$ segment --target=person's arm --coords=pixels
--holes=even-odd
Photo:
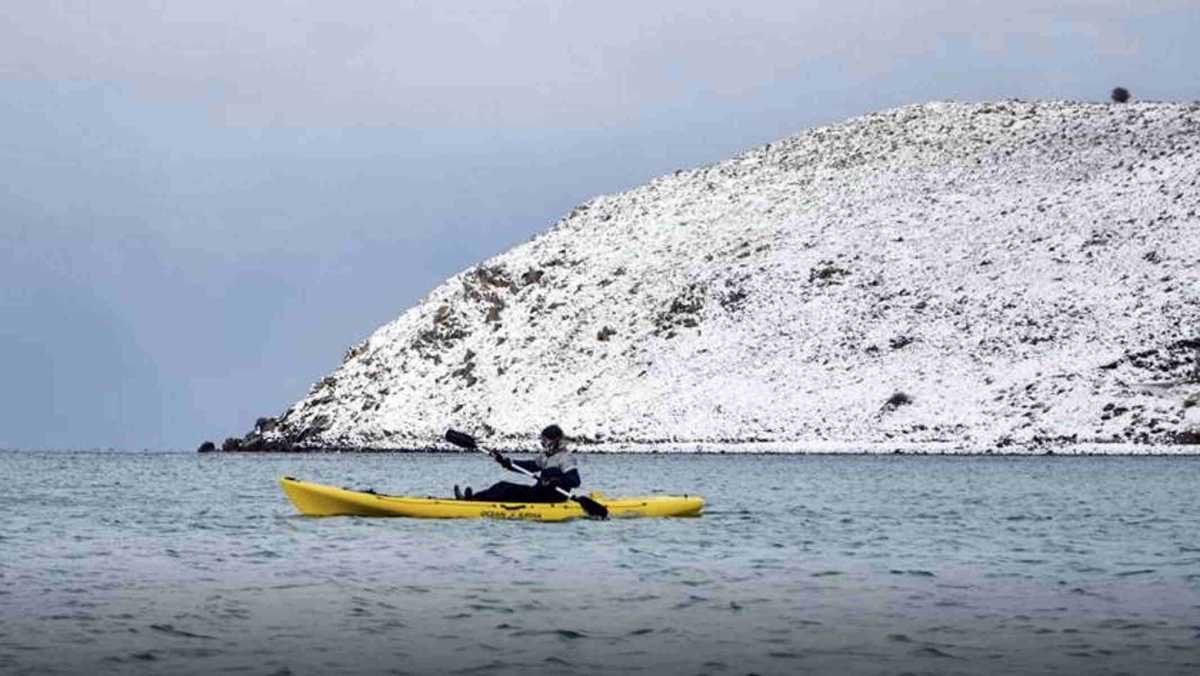
[[[516,468],[518,466],[533,474],[537,474],[539,470],[536,461],[530,460],[513,460],[498,452],[493,452],[493,457],[499,465],[510,471],[519,472]]]
[[[513,460],[512,464],[520,467],[532,473],[536,474],[540,471],[536,461],[534,460]]]
[[[541,472],[540,483],[547,485],[556,485],[566,490],[573,490],[581,485],[581,479],[577,469],[572,468],[565,472],[557,468],[547,468]]]

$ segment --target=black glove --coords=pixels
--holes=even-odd
[[[554,488],[558,486],[560,482],[559,477],[553,476],[547,477],[539,477],[539,483],[543,486],[549,488]]]
[[[499,464],[507,470],[512,471],[514,470],[514,466],[511,460],[502,455],[502,454],[498,452],[493,454],[493,456],[497,463]]]

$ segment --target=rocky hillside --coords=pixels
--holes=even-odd
[[[579,442],[597,449],[988,450],[1157,448],[1200,441],[1200,104],[1005,102],[982,104],[935,103],[892,110],[801,133],[715,165],[676,172],[623,194],[598,197],[580,206],[535,239],[452,277],[419,304],[348,351],[344,363],[278,418],[262,418],[247,438],[226,443],[229,448],[429,448],[449,425],[470,430],[501,446],[525,444],[548,422],[558,422]]]

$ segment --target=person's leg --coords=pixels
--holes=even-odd
[[[535,501],[534,487],[501,481],[486,489],[475,493],[467,499],[475,501],[498,502],[526,502]]]
[[[532,486],[534,495],[527,500],[531,502],[554,503],[566,501],[567,497],[563,495],[553,488],[544,486]]]
[[[567,497],[563,495],[553,488],[534,485],[517,484],[503,481],[483,490],[473,493],[459,494],[456,489],[456,497],[467,500],[493,502],[515,502],[554,503],[566,501]]]

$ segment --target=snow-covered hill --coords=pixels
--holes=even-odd
[[[805,132],[712,166],[676,172],[623,194],[598,197],[580,206],[536,239],[450,278],[422,302],[348,351],[344,364],[280,417],[260,420],[245,447],[428,448],[451,425],[474,432],[501,446],[526,445],[543,425],[555,421],[582,444],[599,449],[1018,450],[1047,445],[1062,450],[1196,443],[1200,424],[1200,104],[936,103],[892,110]]]

